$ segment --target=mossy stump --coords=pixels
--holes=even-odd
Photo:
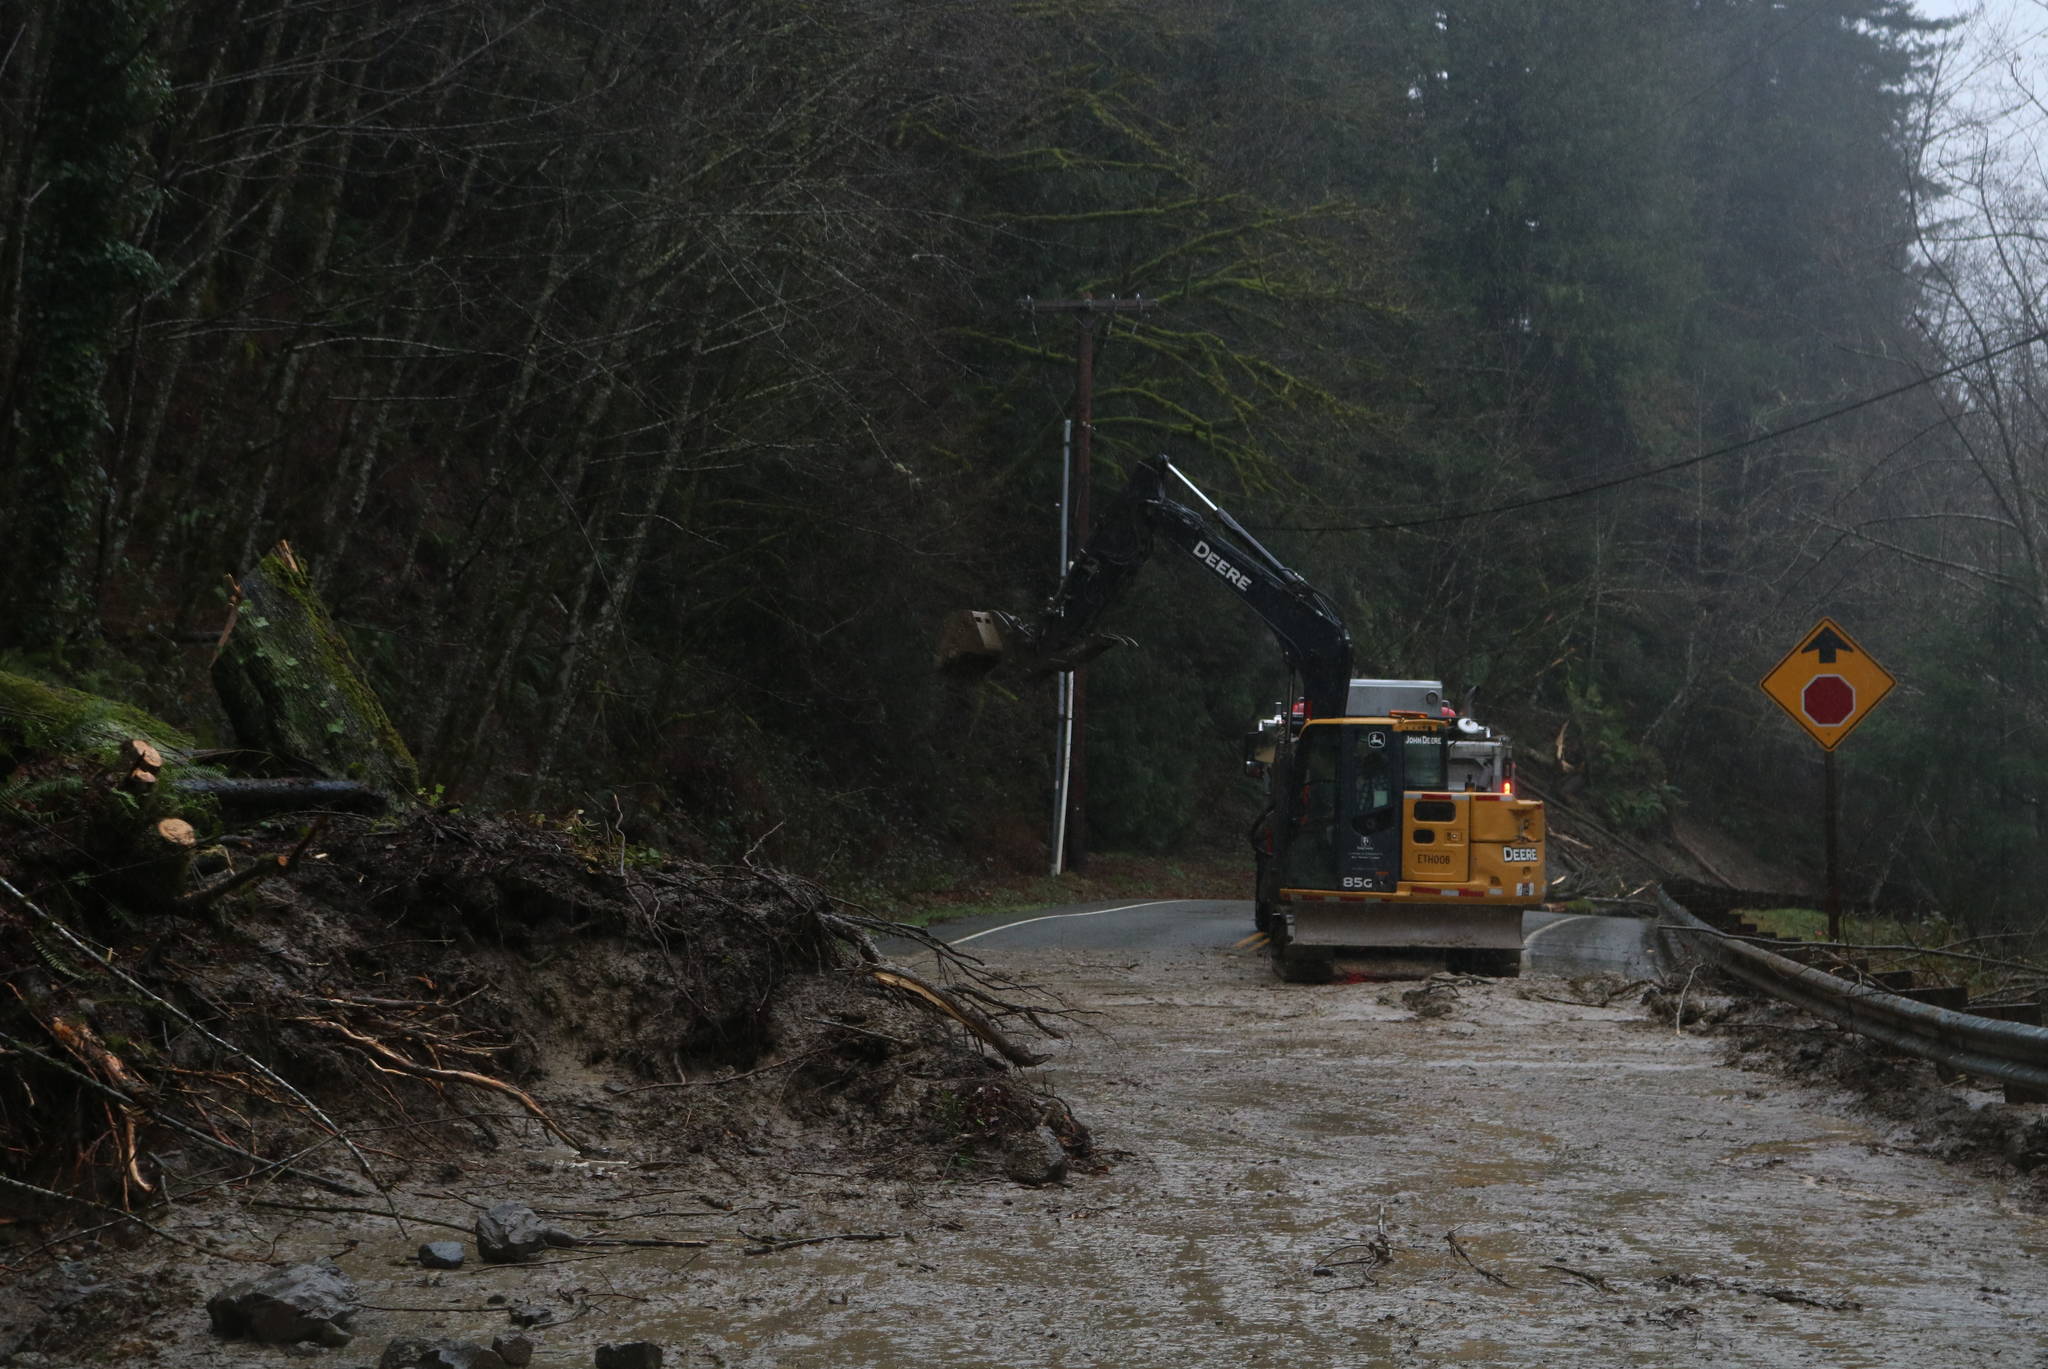
[[[356,780],[399,808],[412,803],[419,786],[416,762],[387,715],[352,652],[286,544],[282,543],[242,580],[238,615],[213,666],[213,680],[239,744],[311,767],[329,778]]]

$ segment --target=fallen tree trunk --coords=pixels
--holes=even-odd
[[[47,684],[27,676],[0,670],[0,777],[28,760],[53,756],[92,757],[124,775],[140,767],[153,773],[165,763],[182,764],[194,745],[193,738],[132,706],[78,690]],[[154,758],[154,768],[142,763]]]
[[[411,804],[419,787],[417,765],[287,543],[281,543],[239,583],[240,596],[213,667],[214,685],[241,745],[300,762],[330,778],[353,780],[398,808]]]
[[[315,808],[370,812],[380,811],[389,806],[384,795],[360,781],[307,778],[233,778],[181,775],[171,785],[179,795],[213,799],[224,808],[245,812],[281,812]]]

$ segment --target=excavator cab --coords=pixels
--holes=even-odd
[[[1328,720],[1309,723],[1304,729],[1295,753],[1295,783],[1290,786],[1282,883],[1297,888],[1393,892],[1401,873],[1399,796],[1403,789],[1405,749],[1390,720]]]
[[[1305,724],[1283,781],[1275,785],[1279,842],[1260,884],[1258,916],[1284,978],[1326,978],[1338,954],[1369,946],[1373,955],[1352,968],[1368,974],[1400,973],[1409,961],[1430,960],[1450,968],[1496,974],[1518,973],[1523,910],[1539,902],[1543,893],[1543,806],[1516,798],[1501,784],[1473,787],[1474,778],[1501,774],[1505,762],[1480,757],[1482,745],[1504,753],[1506,744],[1461,720],[1395,709],[1388,716],[1315,719]]]

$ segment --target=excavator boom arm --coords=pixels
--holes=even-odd
[[[1037,669],[1068,669],[1118,640],[1097,635],[1094,627],[1153,551],[1155,536],[1163,538],[1197,561],[1260,616],[1274,634],[1290,668],[1299,675],[1313,716],[1340,716],[1344,713],[1352,663],[1350,635],[1328,599],[1275,557],[1161,456],[1138,466],[1063,579],[1045,611],[1033,622],[1006,615],[967,615],[985,622],[1000,622],[1001,637],[1021,641]],[[987,668],[1008,646],[970,645],[961,625],[948,624],[948,646],[941,646],[941,664],[952,668]],[[1168,477],[1181,481],[1209,509],[1207,515],[1169,495]]]

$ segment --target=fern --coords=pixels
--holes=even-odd
[[[84,977],[84,973],[73,967],[55,952],[37,929],[29,927],[28,934],[31,943],[40,958],[53,973],[66,980],[76,980]]]
[[[73,799],[86,789],[86,780],[78,775],[61,775],[39,779],[12,779],[0,783],[0,807],[16,809],[45,804],[55,801]]]

